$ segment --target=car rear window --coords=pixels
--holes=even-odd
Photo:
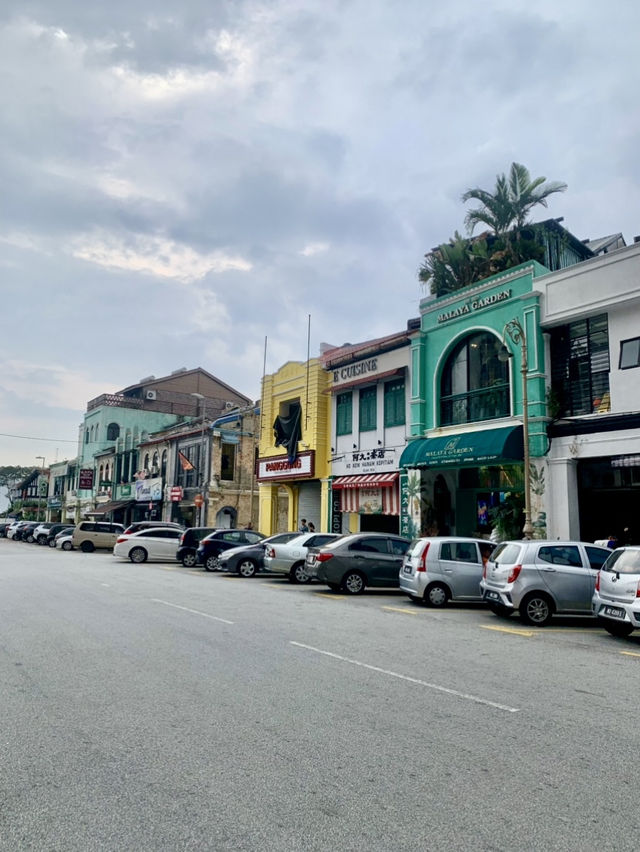
[[[425,541],[424,539],[413,539],[410,544],[406,555],[413,557],[420,557]]]
[[[522,549],[520,545],[511,543],[504,543],[499,545],[491,556],[491,561],[497,564],[517,564],[519,561]]]
[[[612,552],[604,565],[602,570],[624,574],[640,574],[640,551],[636,550],[621,550]]]

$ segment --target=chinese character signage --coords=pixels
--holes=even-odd
[[[93,469],[81,469],[79,472],[79,483],[78,487],[82,490],[91,490],[93,487],[94,472]]]

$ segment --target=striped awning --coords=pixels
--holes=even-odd
[[[363,475],[350,475],[337,477],[332,483],[333,489],[350,489],[387,487],[391,487],[398,479],[399,474],[397,471],[390,473]]]

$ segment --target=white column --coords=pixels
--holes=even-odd
[[[549,476],[547,504],[548,508],[547,521],[548,539],[575,540],[580,539],[577,473],[577,459],[570,457],[555,459],[549,459]]]

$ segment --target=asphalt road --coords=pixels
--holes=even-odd
[[[544,630],[525,628],[515,619],[503,621],[475,605],[428,611],[395,592],[371,592],[349,599],[316,585],[301,587],[265,575],[249,580],[158,564],[135,565],[117,561],[108,553],[68,553],[0,539],[0,850],[321,850],[625,850],[637,846],[640,820],[634,762],[639,743],[640,639],[614,640],[588,619],[560,619]]]

